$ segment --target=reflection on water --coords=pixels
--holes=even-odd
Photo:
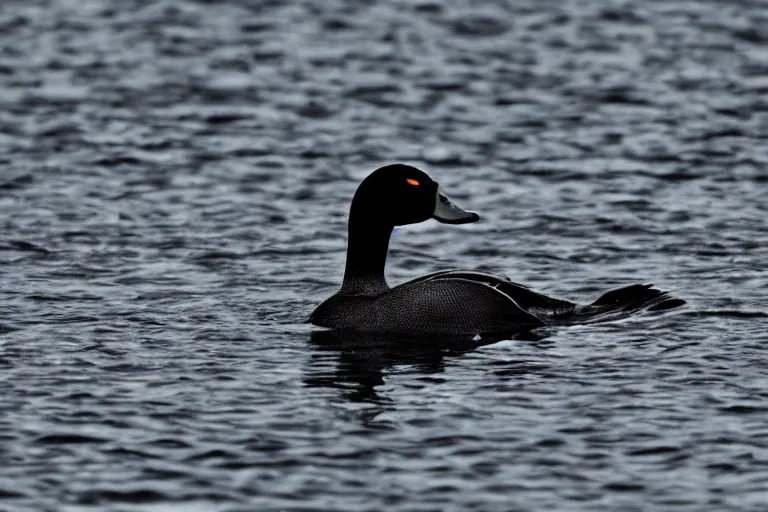
[[[549,329],[543,329],[492,336],[479,340],[472,340],[452,338],[410,338],[406,336],[381,334],[337,329],[313,330],[309,338],[315,353],[332,354],[337,358],[335,371],[329,375],[327,371],[327,362],[324,358],[319,368],[314,368],[311,358],[304,379],[305,385],[345,389],[344,396],[351,401],[379,401],[375,388],[383,384],[386,372],[396,365],[408,365],[416,372],[424,374],[441,373],[444,369],[444,359],[452,357],[458,357],[479,347],[492,344],[502,340],[515,340],[527,342],[546,349]]]

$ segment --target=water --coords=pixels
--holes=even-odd
[[[768,178],[768,4],[750,1],[322,2],[24,0],[4,2],[0,11],[0,483],[1,511],[492,510],[609,510],[762,511],[768,506],[768,359],[766,352],[766,182]],[[610,324],[555,329],[470,350],[415,347],[385,350],[344,350],[324,342],[302,321],[342,280],[347,205],[359,180],[379,165],[401,161],[428,170],[458,204],[481,213],[482,223],[455,227],[430,223],[400,229],[392,244],[387,274],[393,284],[438,269],[461,267],[502,274],[549,294],[584,302],[617,285],[649,281],[689,301],[685,308]]]

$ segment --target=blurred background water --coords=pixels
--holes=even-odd
[[[279,1],[5,0],[0,8],[0,507],[8,511],[476,510],[480,511],[609,510],[764,511],[768,505],[768,357],[766,353],[766,183],[768,179],[768,4],[757,0]],[[401,229],[392,243],[387,278],[396,283],[434,270],[461,267],[503,274],[546,293],[583,302],[614,286],[650,281],[689,302],[683,309],[606,325],[562,328],[469,350],[409,347],[390,351],[345,350],[321,342],[303,322],[316,304],[334,292],[342,277],[348,203],[359,180],[378,165],[407,162],[428,171],[459,204],[482,214],[483,222],[457,227],[426,223]]]

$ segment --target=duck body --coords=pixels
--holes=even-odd
[[[353,199],[350,214],[346,269],[341,289],[318,306],[308,320],[316,326],[364,332],[403,334],[428,337],[435,336],[479,337],[522,331],[544,326],[612,320],[625,317],[641,310],[669,309],[684,302],[648,285],[634,285],[608,292],[592,303],[581,306],[569,301],[549,297],[502,277],[466,270],[450,270],[433,273],[390,288],[384,278],[384,268],[390,235],[394,226],[419,222],[432,218],[444,223],[458,224],[478,221],[479,215],[457,208],[438,189],[438,185],[422,171],[410,166],[396,164],[380,168],[363,180]]]
[[[433,274],[400,285],[373,296],[336,294],[320,305],[312,315],[311,320],[317,325],[327,327],[422,335],[475,335],[483,333],[511,331],[544,325],[540,319],[519,307],[513,299],[493,286],[462,272],[457,272],[456,276],[441,273]]]

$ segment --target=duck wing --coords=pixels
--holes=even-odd
[[[534,315],[561,316],[573,312],[576,304],[569,301],[550,297],[535,291],[526,286],[513,282],[505,277],[479,272],[463,270],[446,270],[422,276],[407,283],[460,279],[484,284],[492,287],[505,295],[515,302],[520,308]]]
[[[543,320],[521,306],[495,282],[461,274],[436,273],[418,278],[395,287],[374,299],[374,309],[384,314],[376,320],[384,326],[410,332],[444,332],[450,334],[481,334],[517,331],[546,325]]]
[[[465,279],[484,283],[494,287],[515,301],[519,307],[550,325],[565,325],[604,322],[622,319],[642,311],[655,312],[675,308],[686,302],[658,289],[649,284],[635,284],[608,291],[593,302],[586,304],[578,304],[565,300],[550,297],[537,292],[526,286],[513,282],[506,278],[480,272],[461,270],[447,270],[423,276],[413,281],[428,281],[451,279]]]

